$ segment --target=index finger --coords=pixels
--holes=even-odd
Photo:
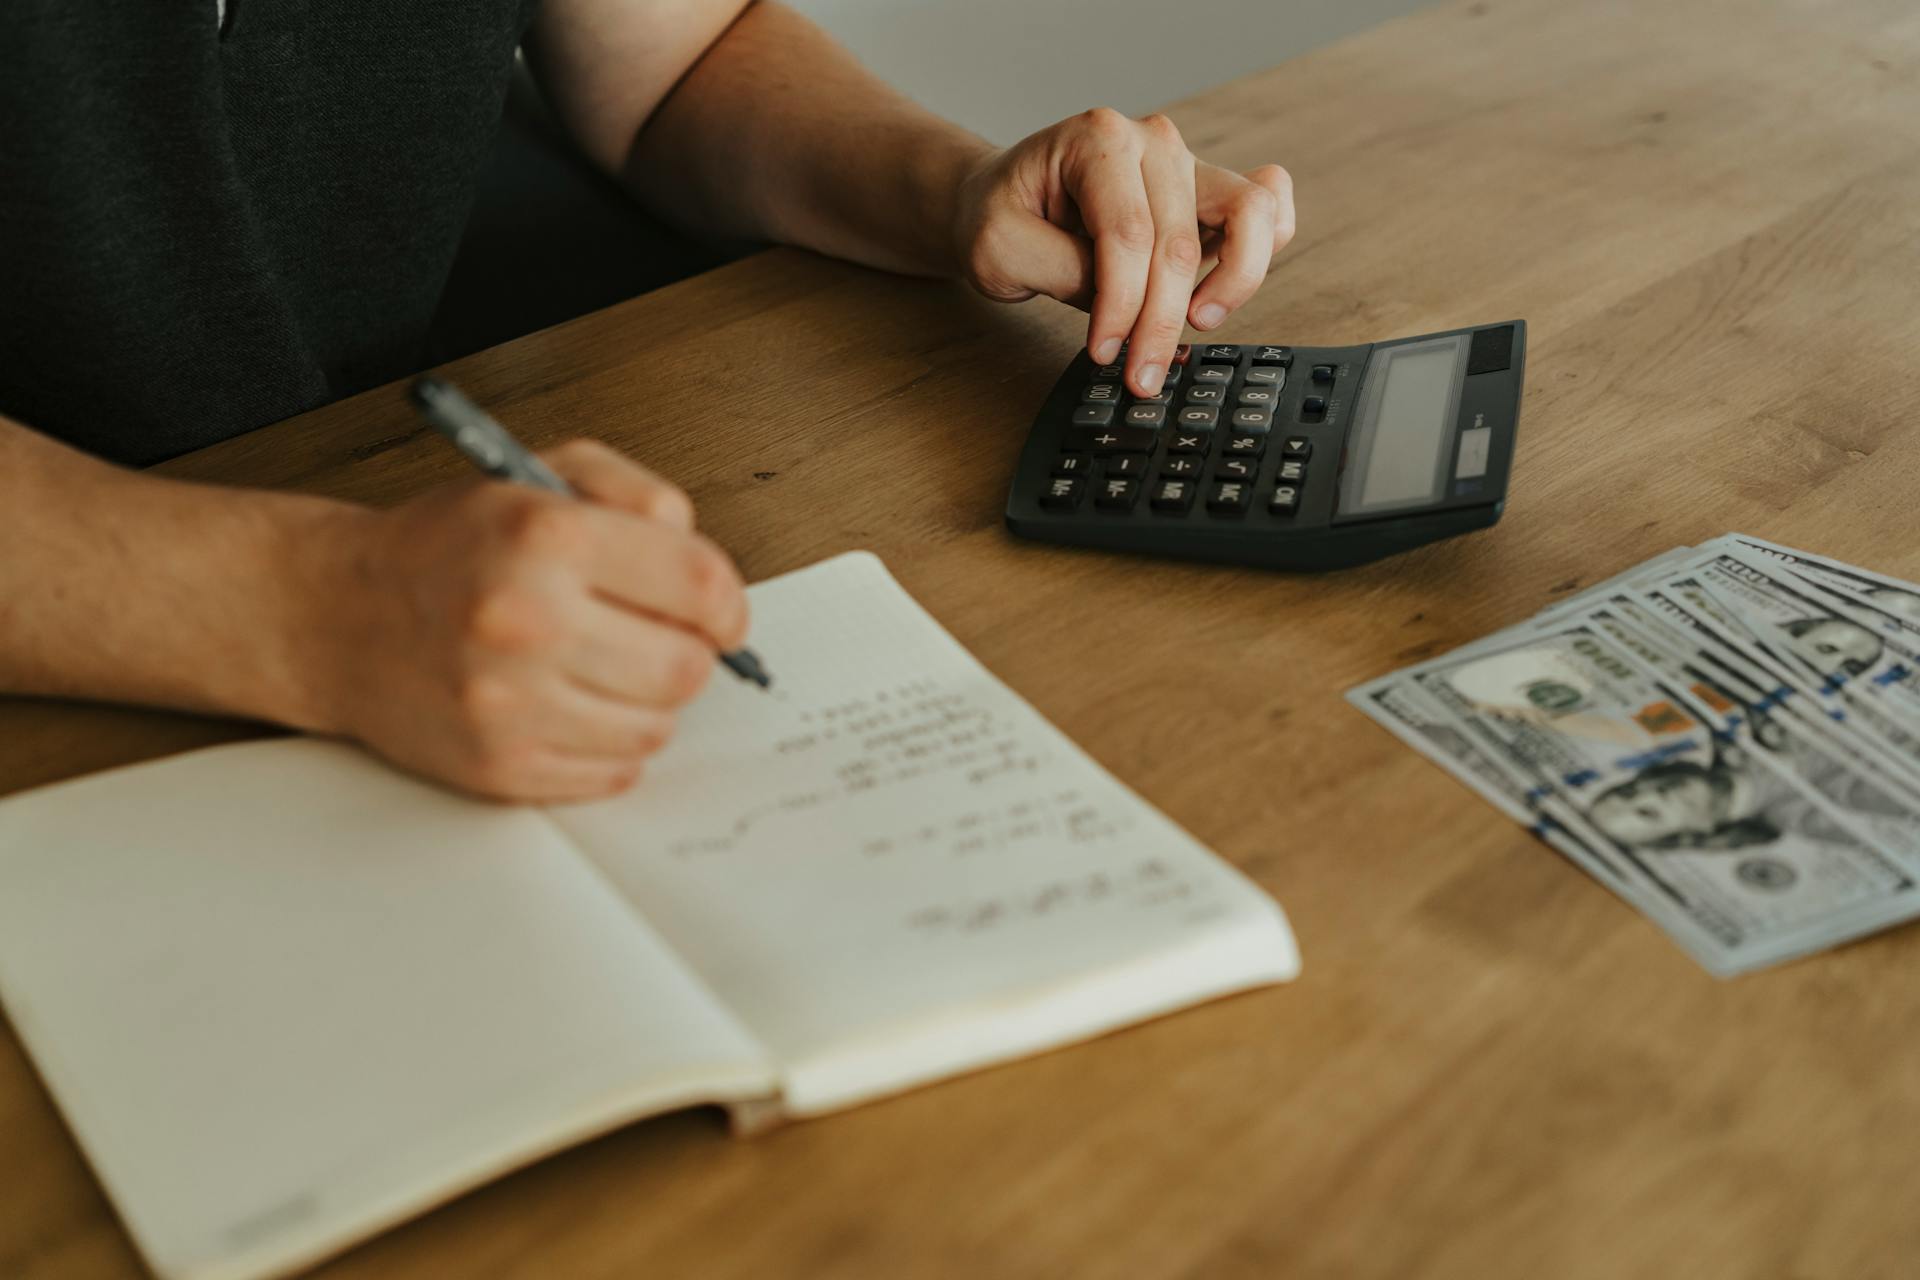
[[[543,459],[586,498],[684,529],[693,528],[693,506],[687,495],[676,486],[602,442],[581,437],[541,453]]]
[[[588,573],[595,591],[608,601],[694,631],[724,652],[734,651],[745,641],[749,614],[742,578],[728,555],[703,535],[606,507],[589,507],[588,516],[595,540]]]

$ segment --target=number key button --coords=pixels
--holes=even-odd
[[[1123,390],[1119,384],[1111,382],[1096,382],[1089,384],[1083,391],[1080,402],[1090,404],[1118,404]]]
[[[1206,382],[1223,384],[1231,382],[1233,377],[1233,370],[1230,365],[1202,365],[1194,370],[1193,378],[1196,383]]]
[[[1264,433],[1271,429],[1272,421],[1272,411],[1268,408],[1249,406],[1235,409],[1230,420],[1236,431],[1247,433]]]
[[[1200,405],[1216,407],[1225,402],[1226,392],[1224,387],[1216,384],[1197,383],[1188,387],[1184,398],[1189,405]]]
[[[1218,419],[1218,408],[1202,405],[1190,405],[1181,409],[1176,415],[1175,421],[1178,427],[1189,432],[1210,432],[1216,427]]]
[[[1165,404],[1151,403],[1135,403],[1125,411],[1124,420],[1128,425],[1134,427],[1157,428],[1166,422],[1167,410]]]
[[[1245,383],[1269,386],[1277,389],[1285,385],[1287,371],[1283,366],[1255,365],[1246,372]]]
[[[1260,408],[1270,410],[1277,401],[1278,395],[1274,389],[1257,385],[1247,385],[1240,388],[1237,394],[1237,403],[1242,406]]]

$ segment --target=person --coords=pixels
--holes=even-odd
[[[1195,158],[1170,119],[1095,108],[998,149],[889,91],[797,11],[770,0],[479,0],[461,4],[312,5],[301,0],[201,0],[175,5],[91,6],[32,0],[11,9],[0,65],[0,229],[0,692],[111,700],[249,717],[360,741],[402,766],[470,791],[517,802],[590,798],[630,787],[749,618],[737,568],[698,532],[688,496],[605,446],[574,440],[545,455],[588,503],[493,483],[463,482],[381,511],[320,497],[189,485],[127,469],[271,422],[412,371],[519,49],[578,148],[659,217],[721,239],[785,242],[894,272],[957,277],[1004,303],[1045,295],[1086,309],[1092,357],[1117,361],[1135,393],[1157,391],[1186,325],[1213,330],[1251,297],[1295,227],[1289,176],[1273,164],[1239,174]]]

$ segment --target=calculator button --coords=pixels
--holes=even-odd
[[[1255,351],[1253,359],[1256,365],[1289,366],[1292,360],[1291,349],[1284,346],[1260,346]]]
[[[1303,484],[1305,477],[1305,463],[1297,460],[1282,460],[1275,477],[1278,482],[1290,484]]]
[[[1184,363],[1177,362],[1169,365],[1163,377],[1163,388],[1170,388],[1176,386],[1182,379],[1186,371]]]
[[[1202,405],[1190,405],[1180,410],[1175,419],[1177,426],[1187,431],[1212,431],[1217,424],[1218,409]]]
[[[1305,460],[1311,456],[1311,443],[1308,437],[1301,436],[1289,436],[1282,441],[1282,453],[1285,458]]]
[[[1118,384],[1109,382],[1096,382],[1090,384],[1083,390],[1081,401],[1088,404],[1117,404],[1121,397],[1122,389]]]
[[[1312,382],[1321,384],[1330,383],[1335,380],[1336,371],[1334,366],[1322,364],[1313,366],[1310,375]]]
[[[1138,494],[1140,483],[1137,479],[1114,478],[1101,480],[1096,492],[1096,506],[1105,510],[1124,511],[1131,508]]]
[[[1292,515],[1298,510],[1299,490],[1295,486],[1283,484],[1276,487],[1270,497],[1268,508],[1269,512],[1276,515]]]
[[[1203,461],[1201,457],[1189,454],[1179,454],[1168,457],[1161,465],[1161,475],[1168,476],[1190,478],[1197,478],[1203,466]]]
[[[1124,420],[1128,426],[1139,427],[1156,428],[1164,424],[1167,416],[1165,404],[1149,403],[1135,403],[1125,411]]]
[[[1272,424],[1272,412],[1269,408],[1255,407],[1243,407],[1235,410],[1230,418],[1235,431],[1250,433],[1263,433],[1269,430]]]
[[[1147,404],[1164,406],[1170,404],[1173,398],[1173,388],[1169,385],[1163,383],[1161,390],[1151,395],[1136,395],[1132,397],[1132,404]]]
[[[1257,456],[1265,447],[1265,434],[1236,432],[1229,434],[1224,451],[1229,455]]]
[[[1327,407],[1327,401],[1321,396],[1308,396],[1303,400],[1301,413],[1303,418],[1317,418],[1324,417]]]
[[[1208,494],[1207,505],[1209,511],[1223,514],[1243,512],[1248,506],[1252,487],[1250,482],[1234,480],[1223,480],[1214,482]]]
[[[1194,382],[1229,383],[1233,379],[1233,368],[1223,365],[1207,365],[1203,364],[1193,371]]]
[[[1148,428],[1128,427],[1110,427],[1099,429],[1084,428],[1066,433],[1063,448],[1070,450],[1084,451],[1089,450],[1103,455],[1116,452],[1151,452],[1157,439],[1157,433]]]
[[[1085,481],[1076,475],[1050,478],[1040,498],[1040,506],[1050,510],[1072,510],[1078,505],[1085,491]]]
[[[1189,387],[1185,394],[1185,399],[1188,404],[1195,404],[1217,406],[1225,402],[1226,388],[1216,384],[1198,383]]]
[[[1102,479],[1127,478],[1138,478],[1144,475],[1147,465],[1147,455],[1143,453],[1126,453],[1106,456],[1102,461]]]
[[[1237,394],[1237,401],[1239,405],[1266,409],[1270,410],[1277,400],[1278,394],[1273,388],[1256,385],[1245,385],[1240,388]]]
[[[1187,479],[1162,479],[1156,483],[1151,492],[1151,505],[1155,511],[1183,513],[1190,508],[1197,485],[1195,481]]]
[[[1172,364],[1175,368],[1182,367],[1189,363],[1192,352],[1192,345],[1183,343],[1176,346]]]
[[[1287,371],[1284,367],[1257,365],[1247,370],[1244,381],[1250,385],[1261,385],[1271,387],[1277,390],[1285,385]]]
[[[1242,480],[1250,482],[1256,477],[1260,464],[1259,457],[1227,457],[1220,460],[1215,467],[1214,477],[1215,481],[1228,480]]]
[[[1172,428],[1167,434],[1167,453],[1172,454],[1196,454],[1203,455],[1208,451],[1211,438],[1210,431],[1190,431],[1179,428]]]
[[[1082,475],[1090,470],[1090,457],[1084,453],[1063,453],[1057,457],[1052,467],[1052,475],[1059,476]]]
[[[1085,427],[1098,427],[1112,424],[1117,408],[1112,404],[1083,404],[1075,408],[1071,419],[1074,425]]]
[[[1206,346],[1203,351],[1202,356],[1203,361],[1209,363],[1237,363],[1240,355],[1239,347],[1232,345],[1216,344]]]
[[[1094,370],[1094,377],[1099,380],[1118,380],[1122,375],[1124,368],[1123,364],[1115,363],[1106,365],[1097,366]]]

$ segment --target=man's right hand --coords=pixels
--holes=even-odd
[[[698,694],[716,666],[716,651],[743,644],[749,619],[742,581],[727,555],[693,529],[693,507],[684,493],[604,445],[579,439],[542,455],[586,500],[489,481],[463,483],[382,512],[355,512],[326,556],[328,594],[313,629],[314,727],[360,740],[402,766],[486,796],[518,802],[553,802],[605,796],[628,788],[673,732],[676,710]]]

